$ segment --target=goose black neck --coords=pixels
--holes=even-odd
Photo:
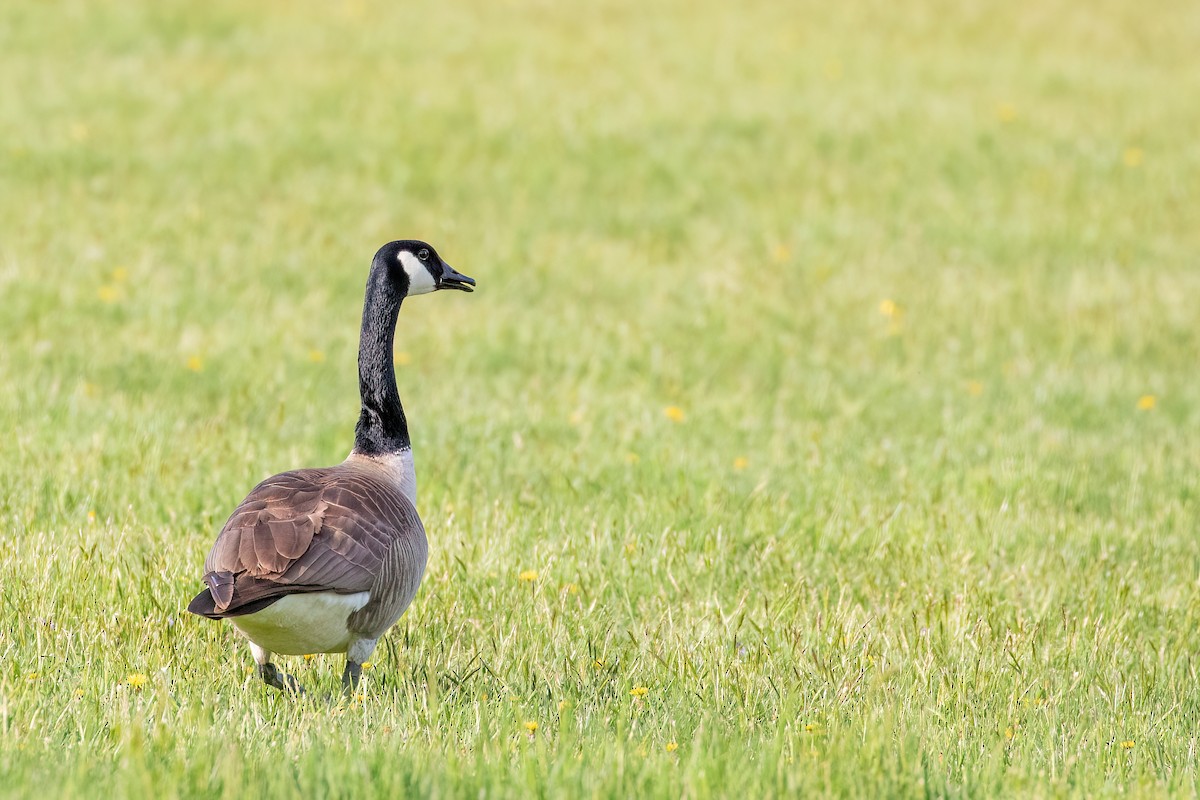
[[[367,283],[360,335],[358,363],[361,410],[356,430],[354,451],[365,455],[382,455],[410,449],[411,445],[406,419],[397,390],[393,360],[394,334],[402,297],[388,278],[385,267],[373,265]]]

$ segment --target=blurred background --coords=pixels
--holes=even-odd
[[[19,528],[39,513],[70,514],[96,502],[196,513],[234,458],[249,466],[340,458],[355,416],[354,355],[363,273],[376,246],[394,237],[425,237],[480,283],[480,294],[407,304],[400,322],[401,384],[421,444],[443,455],[422,465],[463,482],[444,454],[511,447],[512,434],[556,452],[542,463],[564,468],[562,448],[588,454],[570,468],[586,475],[648,449],[671,465],[685,454],[657,449],[667,405],[690,413],[689,466],[722,470],[738,455],[790,482],[816,450],[890,459],[880,440],[918,448],[906,459],[965,458],[1005,436],[1016,459],[1060,440],[1100,471],[1113,441],[1150,422],[1128,413],[1145,394],[1183,431],[1194,422],[1198,227],[1195,223],[1200,121],[1194,51],[1200,16],[1189,6],[950,3],[750,3],[727,7],[610,2],[582,6],[551,3],[152,3],[17,4],[2,15],[0,59],[9,89],[0,101],[4,143],[0,293],[4,294],[1,413],[12,427],[2,458],[17,486],[6,500]],[[970,447],[937,448],[949,425],[972,425]],[[162,479],[152,493],[110,475],[133,468]]]

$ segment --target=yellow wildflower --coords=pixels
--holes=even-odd
[[[524,582],[532,582],[537,580],[538,576],[538,572],[535,570],[524,570],[518,574],[519,581]]]
[[[531,734],[535,733],[538,728],[538,722],[530,720],[532,721],[526,721],[524,724],[525,729]]]
[[[306,661],[311,661],[315,658],[315,654],[304,654],[302,658]]]
[[[1123,161],[1126,167],[1135,168],[1142,164],[1144,157],[1144,151],[1138,147],[1128,147],[1123,154]]]
[[[648,688],[644,686],[636,686],[630,691],[630,695],[636,697],[645,697],[648,693]]]
[[[26,675],[26,682],[33,682],[37,681],[40,677],[40,672],[31,672]]]
[[[733,469],[739,471],[746,469],[749,464],[748,458],[744,456],[737,456],[733,462]]]
[[[186,364],[187,369],[194,372],[198,372],[202,371],[204,365],[203,361],[199,356],[193,355],[188,358]]]
[[[630,542],[625,545],[625,550],[626,554],[631,555],[635,553],[637,548],[636,543]]]
[[[95,522],[97,516],[95,510],[89,510],[87,514],[87,518],[89,522]]]
[[[577,595],[579,592],[579,586],[574,583],[567,583],[564,588],[567,593],[573,595]]]
[[[1134,740],[1125,740],[1120,743],[1121,748],[1126,750],[1134,748],[1135,744]]]
[[[149,679],[147,675],[142,673],[132,673],[127,676],[125,683],[135,688],[140,688],[147,683]]]
[[[878,312],[888,320],[888,325],[887,332],[888,336],[895,336],[901,333],[904,313],[903,308],[893,300],[884,298],[878,305]]]
[[[678,748],[678,744],[673,741],[666,743],[665,750],[670,753],[676,752]]]
[[[1010,741],[1014,739],[1015,735],[1015,731],[1013,727],[1009,726],[1004,730],[1005,739]]]
[[[114,269],[112,273],[112,280],[117,283],[125,282],[128,278],[129,272],[127,268],[123,266],[119,266]]]
[[[314,363],[321,363],[325,361],[325,356],[324,352],[318,349],[311,349],[308,354],[308,360]]]
[[[1147,394],[1140,397],[1137,402],[1137,407],[1139,410],[1146,411],[1153,410],[1156,406],[1156,396]]]
[[[119,293],[116,287],[111,285],[105,284],[98,288],[97,294],[100,300],[105,303],[113,303],[119,298]]]
[[[373,661],[367,661],[360,664],[363,671],[372,669],[373,665]]]
[[[670,420],[677,423],[682,422],[685,418],[685,412],[680,407],[671,405],[673,406],[667,406],[664,410],[664,415]]]

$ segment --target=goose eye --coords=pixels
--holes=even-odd
[[[418,254],[419,259],[423,261],[427,261],[429,257],[429,251],[426,249],[421,249]]]

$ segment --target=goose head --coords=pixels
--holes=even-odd
[[[375,255],[373,266],[386,274],[395,289],[401,297],[413,296],[450,288],[472,293],[475,280],[455,270],[441,258],[432,246],[419,240],[401,240],[391,242],[383,246]]]

